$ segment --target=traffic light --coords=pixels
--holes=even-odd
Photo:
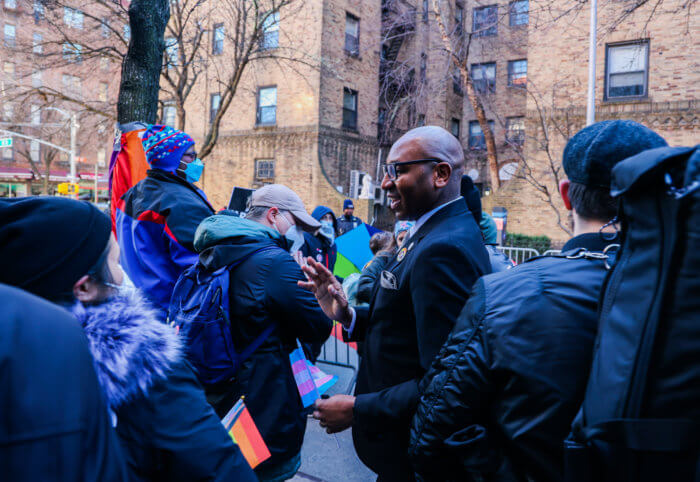
[[[76,183],[65,182],[58,184],[57,189],[59,194],[73,196],[78,194],[79,190],[79,185]]]

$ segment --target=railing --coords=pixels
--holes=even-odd
[[[335,323],[330,337],[326,341],[322,347],[319,357],[317,358],[316,362],[351,370],[348,376],[340,376],[339,384],[344,382],[345,387],[339,390],[343,393],[351,393],[354,387],[356,377],[359,364],[359,357],[356,349],[352,348],[349,343],[345,343],[340,339],[342,327],[339,323]]]
[[[560,254],[561,252],[561,250],[551,249],[546,251],[543,254],[543,256],[554,255]]]
[[[511,247],[505,246],[498,246],[497,248],[504,252],[510,259],[514,261],[516,265],[524,262],[529,259],[540,255],[538,251],[532,248]]]

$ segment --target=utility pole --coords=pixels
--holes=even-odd
[[[98,164],[99,163],[95,162],[94,175],[94,203],[97,204],[98,202]]]
[[[597,0],[590,0],[591,5],[590,20],[589,45],[589,62],[588,83],[587,102],[586,123],[587,127],[595,122],[595,93],[596,71],[596,55],[597,33]]]
[[[76,114],[72,112],[70,114],[70,183],[77,183],[76,166],[75,158],[76,144],[76,137],[78,124],[77,123]]]

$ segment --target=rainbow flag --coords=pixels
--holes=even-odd
[[[121,197],[132,187],[146,176],[146,172],[149,168],[141,141],[141,137],[145,131],[147,126],[141,123],[132,123],[121,126],[114,143],[114,149],[110,160],[109,171],[109,184],[111,205],[112,230],[116,237],[116,210],[121,201]]]
[[[232,408],[223,419],[222,423],[234,442],[238,445],[242,453],[249,465],[253,468],[269,458],[271,455],[254,422],[242,398],[232,407]]]
[[[305,408],[313,405],[316,400],[320,398],[320,394],[311,371],[309,367],[310,363],[306,358],[298,338],[297,343],[298,348],[293,351],[289,354],[290,362],[293,374],[301,399],[302,403]]]

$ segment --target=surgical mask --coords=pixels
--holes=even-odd
[[[200,158],[196,158],[193,162],[187,163],[185,168],[184,173],[188,182],[194,183],[200,180],[203,171],[204,165]]]
[[[333,244],[335,236],[335,232],[332,221],[324,220],[321,223],[320,234],[322,235],[331,241],[331,244]]]
[[[297,251],[301,248],[305,241],[304,242],[303,232],[295,225],[290,222],[284,215],[280,214],[290,226],[283,236],[286,238],[291,245],[289,252],[293,253]],[[277,226],[275,222],[273,222],[273,227],[281,234],[282,234],[280,230]]]
[[[127,296],[131,294],[137,289],[121,266],[119,264],[119,268],[122,272],[122,283],[118,285],[114,283],[108,282],[104,282],[103,284],[111,288],[115,289],[118,295]]]

